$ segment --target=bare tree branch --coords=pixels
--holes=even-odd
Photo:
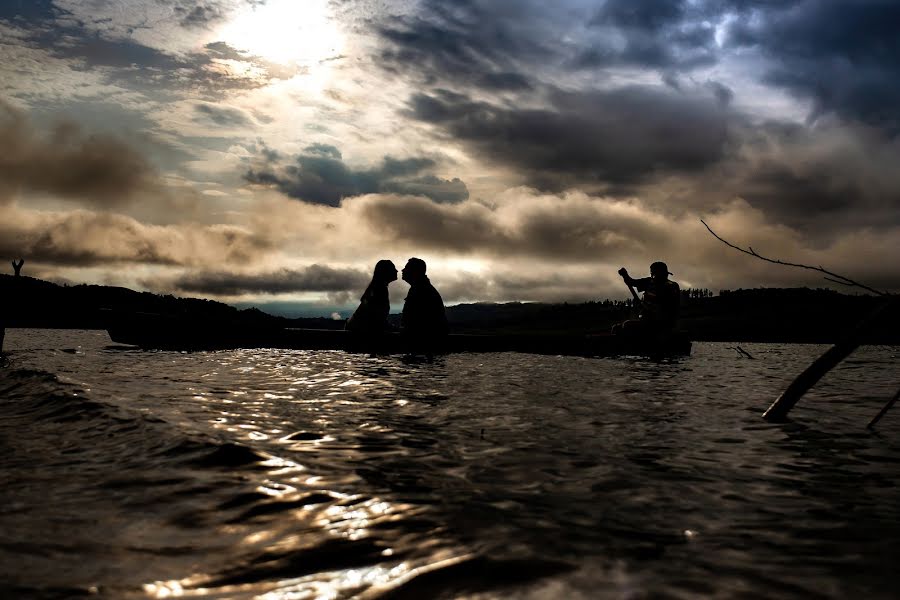
[[[749,245],[747,250],[731,243],[716,234],[705,221],[701,219],[701,222],[714,237],[726,245],[741,252],[770,263],[816,271],[827,275],[826,280],[843,285],[860,288],[880,296],[888,296],[893,295],[886,292],[872,288],[842,275],[827,270],[820,266],[819,267],[783,261],[766,257],[759,254]]]
[[[821,379],[824,375],[856,349],[862,342],[863,338],[876,323],[881,315],[897,305],[898,296],[869,287],[840,274],[834,273],[820,266],[813,266],[783,261],[762,256],[750,246],[745,249],[728,242],[713,231],[702,218],[701,222],[714,237],[726,245],[741,252],[770,263],[816,271],[826,275],[825,279],[834,283],[860,288],[879,296],[885,296],[889,298],[863,319],[855,329],[807,367],[788,387],[763,414],[763,418],[770,421],[781,421],[786,419],[788,413],[804,394]],[[870,429],[887,412],[900,396],[900,391],[869,424]]]

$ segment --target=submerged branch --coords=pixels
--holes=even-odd
[[[763,418],[769,421],[783,421],[788,413],[804,394],[835,366],[855,350],[879,323],[883,316],[896,308],[900,302],[900,296],[891,296],[872,311],[848,334],[807,367],[788,387],[763,414]]]
[[[844,276],[830,271],[820,266],[813,266],[797,263],[788,262],[763,256],[756,252],[752,247],[742,248],[727,241],[714,232],[706,222],[701,219],[701,222],[714,237],[726,245],[743,253],[770,263],[816,271],[826,275],[825,279],[829,281],[843,285],[854,287],[858,287],[880,296],[889,296],[889,293],[875,289]]]
[[[743,355],[750,359],[754,359],[754,357],[740,346],[736,346],[737,350]]]
[[[870,422],[867,426],[868,429],[872,429],[895,403],[900,399],[900,390],[894,395],[894,396],[881,410]]]

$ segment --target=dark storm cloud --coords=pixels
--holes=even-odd
[[[417,69],[426,81],[436,82],[445,79],[493,90],[527,90],[533,85],[523,62],[542,60],[553,56],[555,43],[543,42],[554,38],[540,34],[545,22],[552,21],[555,12],[552,6],[528,0],[513,5],[468,0],[450,3],[439,0],[425,0],[416,16],[392,20],[381,25],[379,32],[388,45],[382,52],[381,58],[385,67],[404,73]]]
[[[420,93],[411,97],[409,114],[414,118],[438,126],[451,136],[469,145],[482,156],[521,169],[529,178],[529,183],[543,189],[561,189],[575,185],[634,184],[661,173],[699,171],[720,160],[726,151],[728,112],[711,97],[695,96],[660,87],[632,86],[609,91],[569,92],[557,91],[551,95],[552,107],[545,109],[519,109],[473,100],[461,94],[440,90],[431,95]]]
[[[730,44],[737,47],[752,47],[761,51],[773,62],[766,77],[769,82],[784,87],[798,95],[816,101],[815,114],[832,112],[846,118],[855,119],[886,128],[896,135],[900,130],[900,4],[893,0],[870,0],[855,2],[836,0],[818,0],[789,3],[781,7],[755,11],[732,24],[728,38]]]
[[[514,12],[508,4],[477,0],[449,3],[439,0],[420,2],[417,15],[382,22],[379,31],[386,45],[381,55],[385,67],[399,73],[416,73],[425,84],[452,86],[457,89],[514,90],[540,89],[541,69],[571,70],[625,67],[682,72],[717,63],[722,53],[751,48],[760,51],[768,60],[766,80],[816,102],[817,113],[830,112],[900,131],[900,5],[894,0],[868,0],[857,2],[838,0],[669,0],[607,0],[595,8],[574,2],[560,5],[532,2],[517,3]],[[724,48],[716,42],[716,28],[725,25],[728,32]]]
[[[527,183],[542,190],[582,189],[617,195],[643,194],[663,180],[675,178],[692,193],[685,203],[696,208],[739,196],[778,220],[814,234],[857,227],[885,227],[900,221],[896,167],[900,152],[890,139],[900,131],[900,4],[883,0],[851,3],[834,1],[714,0],[659,2],[652,0],[606,0],[588,12],[586,35],[567,45],[563,31],[577,31],[571,16],[561,21],[545,20],[546,9],[526,3],[515,17],[506,16],[501,5],[473,0],[449,8],[426,1],[417,17],[393,23],[381,32],[389,47],[384,57],[410,60],[405,69],[419,70],[433,86],[410,97],[408,114],[460,142],[485,161],[501,163],[523,174]],[[758,50],[767,60],[767,80],[816,102],[817,125],[797,128],[768,122],[755,131],[748,116],[737,113],[734,90],[719,82],[695,83],[689,70],[718,61],[719,52]],[[538,83],[539,70],[551,64],[571,69],[628,67],[659,70],[668,88],[630,86],[614,90],[560,92]],[[534,109],[502,99],[486,100],[482,78],[500,72],[521,74],[549,100],[545,109]],[[509,32],[513,25],[561,42],[551,49],[531,43],[525,34],[515,44],[491,31]],[[716,27],[726,26],[725,46],[721,49],[715,39]],[[846,124],[855,120],[875,126],[875,132]],[[678,194],[657,190],[671,204]],[[829,112],[840,116],[844,124],[828,122]],[[557,7],[559,15],[575,6]]]
[[[275,294],[305,292],[348,292],[364,288],[369,279],[369,275],[363,271],[347,268],[334,268],[322,265],[315,264],[301,269],[282,269],[272,272],[248,274],[221,272],[204,272],[188,274],[178,278],[169,284],[173,288],[182,292],[232,296],[244,294]]]
[[[812,129],[796,125],[767,124],[743,133],[743,143],[731,166],[732,178],[724,178],[724,185],[733,193],[778,221],[810,233],[844,231],[862,227],[875,229],[896,226],[900,221],[900,174],[895,167],[900,161],[900,146],[886,134],[870,128],[841,126],[833,123],[823,123]]]
[[[61,12],[53,6],[53,0],[4,0],[0,5],[0,20],[7,20],[20,23],[39,23],[54,17]]]
[[[598,10],[589,23],[597,31],[591,38],[587,47],[579,52],[571,64],[580,68],[593,68],[625,65],[641,67],[682,70],[715,63],[718,59],[714,25],[703,18],[699,7],[682,0],[660,2],[656,0],[607,0]]]
[[[50,193],[61,197],[79,199],[95,205],[109,207],[127,202],[138,193],[158,190],[160,185],[156,172],[141,154],[118,138],[106,135],[93,135],[82,132],[76,124],[62,123],[46,134],[39,132],[24,114],[0,102],[0,167],[0,196],[22,190]]]
[[[423,195],[440,202],[458,202],[468,198],[468,190],[463,182],[457,178],[450,180],[441,179],[427,172],[435,167],[435,161],[427,158],[396,159],[387,156],[377,168],[366,170],[355,170],[344,163],[340,152],[336,147],[323,144],[314,144],[307,147],[302,154],[286,158],[264,146],[260,151],[260,161],[244,174],[245,180],[251,183],[272,186],[289,196],[308,202],[333,206],[338,206],[343,198],[372,193],[391,193]]]
[[[416,16],[384,21],[379,31],[386,45],[381,55],[385,68],[404,73],[416,72],[423,81],[432,85],[450,84],[496,91],[524,91],[538,87],[539,69],[578,70],[622,66],[668,70],[687,70],[717,62],[718,47],[715,40],[715,20],[726,7],[714,2],[639,0],[606,0],[598,9],[575,3],[560,5],[538,2],[499,3],[482,0],[448,3],[441,0],[429,0],[420,4]]]
[[[709,81],[706,85],[710,88],[718,101],[723,105],[729,105],[732,101],[734,97],[734,93],[732,89],[722,83],[714,81]]]
[[[685,7],[685,0],[672,0],[665,2],[660,2],[653,0],[607,0],[597,12],[592,20],[591,25],[607,24],[649,31],[659,31],[679,22],[684,17]]]

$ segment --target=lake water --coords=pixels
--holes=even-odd
[[[0,596],[14,598],[260,598],[268,600],[319,598],[794,598],[896,598],[900,532],[900,406],[870,432],[865,426],[900,386],[899,347],[863,347],[815,387],[794,409],[789,424],[766,424],[760,414],[824,346],[740,344],[754,359],[740,355],[731,344],[696,343],[693,356],[661,363],[638,358],[592,359],[514,354],[459,354],[425,363],[331,352],[256,350],[191,353],[145,352],[113,346],[104,332],[9,330],[5,339],[10,360],[0,371]]]

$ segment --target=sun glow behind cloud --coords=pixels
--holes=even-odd
[[[884,3],[689,2],[672,4],[629,0],[509,3],[393,0],[373,3],[326,0],[54,0],[0,5],[0,76],[9,88],[0,103],[0,184],[0,249],[10,257],[26,254],[32,275],[242,301],[319,303],[329,315],[343,297],[355,304],[377,258],[423,257],[446,302],[482,300],[573,300],[627,296],[615,269],[665,258],[682,284],[707,288],[806,283],[798,275],[727,257],[699,223],[701,215],[725,235],[796,261],[814,260],[896,289],[896,264],[869,258],[891,253],[900,234],[897,122],[897,62],[882,52],[894,30],[848,31],[840,23],[894,23],[895,9]],[[314,266],[358,274],[342,280],[309,278],[301,285],[284,284]]]
[[[218,38],[239,50],[280,64],[304,66],[310,68],[327,59],[341,54],[344,42],[343,36],[329,12],[327,0],[271,0],[265,4],[247,7],[236,15],[218,31]]]

